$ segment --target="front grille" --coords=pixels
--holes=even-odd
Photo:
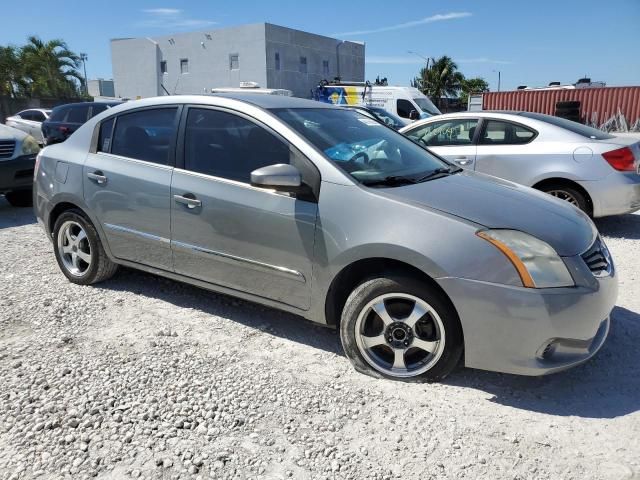
[[[593,245],[582,255],[582,257],[588,267],[596,277],[603,277],[611,274],[612,261],[608,249],[599,235]]]
[[[0,140],[0,159],[5,159],[10,158],[13,156],[15,148],[15,140]]]

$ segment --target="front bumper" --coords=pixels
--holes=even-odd
[[[566,288],[531,289],[456,278],[442,278],[437,281],[450,297],[460,315],[465,341],[465,365],[472,368],[524,375],[542,375],[564,370],[584,362],[593,356],[604,343],[609,329],[609,316],[617,297],[617,277],[598,278],[593,287],[581,286]]]
[[[36,155],[25,155],[9,160],[0,160],[0,193],[16,190],[28,189],[32,187],[33,181],[33,177]]]
[[[614,172],[603,179],[595,181],[579,181],[578,183],[588,191],[593,203],[593,217],[600,217],[630,213],[640,210],[640,175],[634,172]]]

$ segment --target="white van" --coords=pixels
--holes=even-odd
[[[340,105],[358,105],[380,107],[403,118],[413,120],[425,118],[441,114],[437,107],[432,103],[430,99],[417,89],[412,87],[388,86],[373,85],[368,82],[330,83],[323,82],[313,91],[313,100]]]

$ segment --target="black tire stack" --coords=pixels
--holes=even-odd
[[[580,115],[580,101],[561,101],[556,103],[555,116],[580,123],[581,122]]]

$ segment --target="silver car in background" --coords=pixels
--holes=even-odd
[[[536,376],[568,368],[590,359],[604,343],[617,293],[617,279],[613,261],[591,220],[578,209],[542,193],[506,181],[457,168],[379,122],[356,111],[317,102],[280,96],[227,94],[212,96],[170,96],[133,101],[109,110],[88,121],[64,143],[46,147],[38,158],[35,175],[35,207],[38,220],[51,240],[60,269],[71,282],[87,285],[108,279],[123,265],[292,312],[312,321],[339,329],[343,348],[357,370],[368,374],[398,379],[440,380],[462,360],[469,367]]]
[[[35,108],[21,111],[11,116],[6,118],[5,123],[8,126],[19,129],[35,138],[40,145],[44,145],[44,139],[41,127],[43,122],[51,115],[51,109],[43,109]]]
[[[629,213],[640,209],[640,141],[631,137],[619,137],[561,118],[531,112],[494,112],[489,111],[447,114],[416,122],[400,130],[403,134],[463,168],[495,176],[537,189],[569,202],[593,217],[599,217]]]

